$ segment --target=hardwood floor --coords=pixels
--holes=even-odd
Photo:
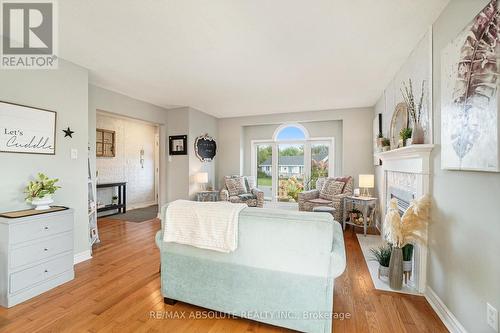
[[[94,249],[93,259],[76,265],[76,277],[73,281],[10,309],[0,308],[0,332],[210,332],[287,332],[287,330],[243,319],[158,319],[151,316],[153,311],[177,311],[179,318],[183,314],[188,317],[203,309],[179,302],[174,306],[164,305],[160,291],[159,266],[159,253],[153,241],[156,231],[160,228],[158,220],[139,223],[126,222],[110,219],[101,219],[99,224],[102,243]],[[336,312],[350,314],[350,319],[334,320],[334,332],[448,332],[423,297],[413,296],[374,290],[368,271],[355,236],[351,231],[345,231],[348,266],[346,272],[336,280],[334,306]]]

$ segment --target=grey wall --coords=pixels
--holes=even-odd
[[[55,204],[68,206],[75,209],[75,232],[74,243],[75,254],[89,250],[87,204],[87,153],[88,131],[88,74],[86,69],[80,67],[60,59],[58,70],[2,70],[0,76],[0,100],[57,111],[56,146],[56,156],[44,155],[0,153],[1,184],[0,189],[0,211],[4,211],[24,209],[28,207],[24,200],[23,190],[27,182],[38,172],[45,172],[48,176],[60,178],[61,189],[55,194]],[[62,129],[69,126],[75,132],[72,138],[65,138]],[[70,159],[70,152],[72,148],[78,149],[78,159],[74,160]]]
[[[194,199],[196,192],[202,188],[195,181],[195,175],[199,172],[207,172],[209,177],[209,185],[213,186],[213,185],[217,184],[216,175],[216,170],[218,159],[217,155],[213,161],[209,162],[201,162],[196,156],[194,146],[195,141],[198,136],[206,134],[216,139],[218,138],[218,120],[214,117],[190,107],[189,114],[189,132],[188,136],[189,168],[189,194],[190,199]],[[221,147],[218,149],[220,152]]]
[[[167,184],[168,190],[167,197],[167,201],[171,201],[179,199],[189,199],[189,155],[178,155],[176,156],[168,156],[167,173]],[[167,136],[167,141],[169,136],[176,135],[188,135],[189,140],[189,110],[188,106],[183,108],[173,109],[168,111]],[[167,155],[168,153],[168,142],[167,143]]]
[[[440,103],[441,95],[440,91],[441,51],[489,1],[483,0],[453,0],[446,8],[433,26],[433,40],[434,130],[434,142],[438,144],[433,153],[433,167],[434,175],[432,184],[435,203],[432,213],[432,221],[429,232],[430,240],[429,285],[469,332],[494,332],[486,325],[486,301],[500,310],[500,219],[497,211],[500,200],[500,173],[441,171],[440,154]]]
[[[285,122],[297,122],[302,123],[330,121],[342,121],[342,147],[336,152],[342,154],[342,162],[337,171],[341,174],[354,176],[356,183],[358,174],[373,173],[372,141],[373,108],[359,108],[357,109],[346,109],[315,111],[257,116],[230,118],[219,119],[219,143],[220,149],[218,161],[218,180],[220,184],[224,175],[239,174],[249,170],[244,170],[245,160],[245,138],[244,127],[258,125],[281,124]]]
[[[300,124],[306,128],[311,138],[320,138],[331,137],[335,138],[334,155],[334,171],[335,175],[341,175],[342,171],[342,121],[338,120],[333,121],[300,122]],[[251,143],[252,140],[267,140],[272,139],[274,133],[281,124],[271,124],[269,125],[261,125],[247,126],[243,127],[243,174],[250,175],[252,170],[251,161],[252,144]]]

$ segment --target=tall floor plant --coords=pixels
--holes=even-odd
[[[422,237],[422,231],[426,230],[429,219],[430,200],[428,196],[424,196],[419,199],[412,202],[401,218],[399,212],[397,199],[391,199],[387,213],[384,222],[384,237],[389,243],[393,244],[393,250],[391,256],[389,267],[390,267],[389,279],[391,289],[399,290],[402,288],[403,276],[403,253],[402,249],[406,244],[416,243],[425,244],[427,240]]]

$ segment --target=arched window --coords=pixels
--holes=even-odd
[[[296,203],[298,197],[298,193],[305,189],[314,189],[318,178],[333,175],[333,155],[334,137],[318,138],[312,138],[305,127],[297,123],[283,123],[275,131],[271,140],[252,140],[253,147],[251,160],[252,166],[252,175],[257,179],[257,187],[264,192],[265,200]]]
[[[309,138],[309,134],[306,128],[299,124],[283,124],[277,128],[275,132],[273,137],[274,141],[304,141]]]

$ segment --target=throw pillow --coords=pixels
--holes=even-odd
[[[344,189],[347,184],[351,179],[351,177],[349,176],[345,177],[338,177],[334,179],[337,181],[339,181],[344,183],[344,186],[342,190],[342,194],[344,191]]]
[[[251,193],[251,190],[256,187],[256,181],[254,176],[247,176],[243,178],[245,178],[245,182],[247,190],[247,193]]]
[[[342,193],[342,190],[344,186],[343,182],[336,181],[335,179],[330,178],[326,180],[324,185],[320,192],[320,198],[332,201],[335,196]]]
[[[225,181],[226,186],[228,190],[230,196],[237,196],[237,195],[246,193],[246,186],[243,177],[233,177],[231,178],[226,178]]]

